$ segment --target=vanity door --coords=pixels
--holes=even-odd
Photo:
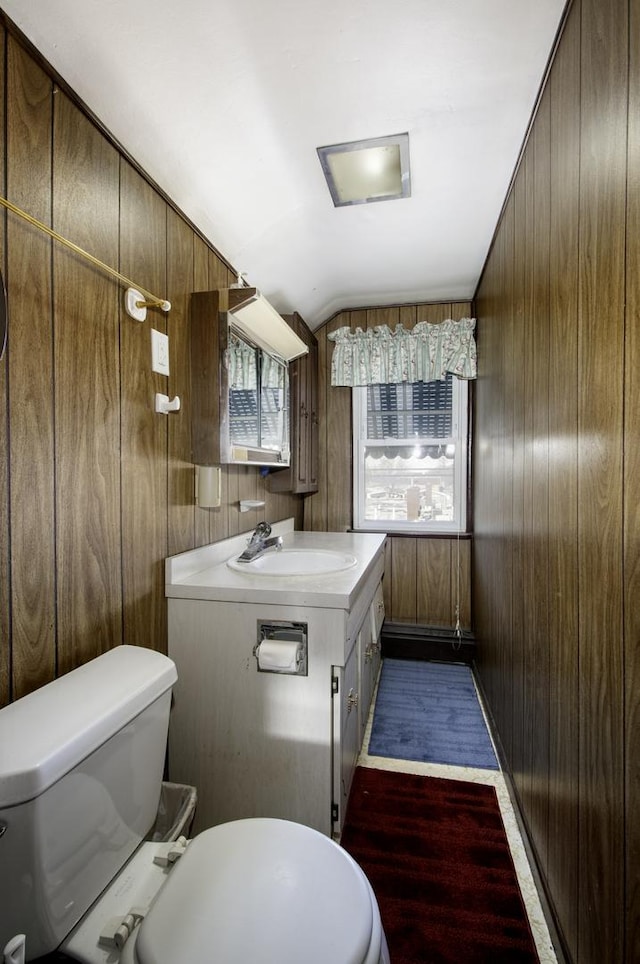
[[[334,813],[333,828],[334,834],[340,832],[345,817],[347,804],[360,747],[360,735],[358,709],[359,698],[358,691],[358,647],[354,645],[344,667],[333,667],[334,686],[339,691],[334,694],[334,734],[339,735],[339,742],[334,747],[334,771],[333,804],[338,811]]]

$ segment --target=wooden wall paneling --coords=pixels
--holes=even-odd
[[[626,804],[625,808],[626,872],[626,952],[628,961],[640,961],[640,608],[637,603],[640,596],[640,277],[637,267],[640,259],[640,1],[634,0],[630,5],[630,61],[627,220],[627,298],[625,380],[624,508],[625,646],[625,770]]]
[[[221,475],[221,504],[220,508],[200,510],[208,515],[210,526],[209,541],[218,541],[227,538],[231,535],[230,522],[230,503],[229,474],[227,466],[222,466]],[[203,290],[216,290],[227,287],[231,282],[228,268],[214,252],[209,248],[208,253],[208,278]]]
[[[392,598],[392,621],[402,622],[417,623],[417,539],[409,537],[394,536],[390,538],[392,555],[392,586],[391,590]]]
[[[167,490],[168,416],[154,413],[155,392],[166,393],[166,376],[151,372],[150,327],[166,331],[165,315],[158,309],[149,309],[145,323],[134,321],[123,309],[121,313],[122,435],[122,477],[124,642],[166,651],[166,606],[164,594],[164,560],[168,552],[167,527]],[[166,204],[124,159],[121,163],[121,217],[120,222],[121,272],[161,297],[166,288]]]
[[[578,684],[577,489],[577,333],[579,165],[580,79],[580,4],[573,5],[550,77],[551,116],[551,183],[549,417],[549,706],[550,710],[548,859],[546,873],[550,890],[557,895],[555,907],[565,943],[575,961],[578,957],[577,926],[578,898]]]
[[[531,762],[532,791],[529,815],[529,827],[538,853],[541,869],[546,873],[548,854],[549,711],[549,644],[548,621],[549,599],[549,566],[548,561],[549,527],[549,301],[550,163],[550,100],[547,86],[539,105],[531,141],[533,161],[533,261],[534,271],[532,297],[533,350],[531,467],[532,477],[532,576],[535,581],[535,605],[531,613],[532,631],[529,651],[532,676],[530,680],[532,718]]]
[[[8,362],[10,429],[9,452],[11,539],[12,697],[18,698],[52,679],[56,673],[55,548],[53,368],[51,241],[36,229],[10,215],[7,226],[7,283],[10,312]],[[7,51],[7,198],[47,224],[51,222],[51,200],[52,82],[9,36]]]
[[[627,55],[628,33],[626,0],[613,0],[604,6],[595,0],[582,0],[580,203],[579,372],[579,463],[578,540],[580,671],[579,719],[580,723],[579,928],[578,943],[580,964],[617,964],[623,960],[624,852],[623,848],[622,665],[622,446],[624,335],[625,262],[624,258],[627,98]]]
[[[181,402],[181,409],[168,417],[168,554],[172,555],[190,549],[196,544],[195,521],[194,475],[191,448],[191,397],[190,374],[189,308],[194,276],[194,231],[172,208],[167,210],[167,297],[172,307],[165,320],[169,337],[169,377],[164,379],[166,387],[164,392],[171,398],[178,396]]]
[[[492,326],[493,336],[491,349],[493,357],[491,381],[492,441],[492,474],[494,481],[491,506],[492,526],[491,554],[488,567],[488,578],[492,585],[491,593],[494,598],[507,571],[505,555],[506,530],[508,525],[508,508],[506,502],[505,450],[505,396],[507,376],[505,368],[505,346],[508,326],[504,323],[505,309],[505,287],[507,234],[504,216],[495,242],[496,247],[494,288],[495,292]],[[509,593],[503,585],[501,606],[496,609],[492,617],[492,636],[494,640],[495,656],[492,662],[493,677],[492,684],[494,717],[502,733],[508,733],[511,728],[511,702],[502,682],[505,671],[506,646],[505,627],[508,616]]]
[[[222,489],[222,482],[226,483],[226,478],[221,480],[221,507],[209,508],[194,507],[194,547],[209,544],[213,539],[211,531],[214,527],[213,520],[219,519],[224,510],[226,519],[226,507],[223,511],[222,505],[227,506]],[[194,270],[191,291],[204,291],[209,289],[209,248],[201,238],[194,233]],[[187,317],[188,328],[190,326],[190,313]],[[190,451],[189,459],[193,462],[193,453]],[[191,410],[187,413],[190,421]],[[190,298],[189,300],[189,313],[190,311]]]
[[[239,503],[241,495],[241,487],[240,476],[245,467],[238,465],[228,465],[223,467],[223,472],[226,471],[228,488],[227,493],[228,504],[227,508],[228,516],[228,532],[229,536],[237,535],[251,526],[251,522],[246,520],[243,513],[241,522],[241,517]],[[252,518],[256,514],[252,512],[251,514]]]
[[[387,325],[393,331],[398,323],[400,315],[398,307],[386,307],[382,308],[375,308],[366,310],[366,312],[359,312],[358,315],[364,315],[364,324],[358,319],[353,327],[359,326],[368,329],[383,325]],[[353,315],[357,314],[354,311]]]
[[[450,578],[451,588],[450,592],[451,604],[451,610],[448,625],[455,626],[458,616],[461,630],[472,630],[471,583],[471,539],[453,539],[451,543],[451,567]]]
[[[454,320],[459,320],[465,317],[473,317],[473,309],[471,303],[466,301],[461,302],[452,302],[450,306],[450,317]]]
[[[255,517],[256,523],[263,519],[270,523],[284,517],[290,500],[289,494],[280,492],[272,492],[268,486],[264,484],[264,480],[260,476],[260,483],[256,482],[256,496],[254,497],[265,501],[265,507],[257,513],[252,513]]]
[[[55,429],[58,650],[58,674],[63,674],[120,643],[122,631],[121,517],[120,504],[120,405],[119,308],[121,289],[117,282],[59,244],[54,244],[54,397]],[[57,91],[54,98],[53,229],[109,265],[118,266],[119,157],[116,151],[62,91]]]
[[[474,516],[477,520],[473,548],[473,597],[477,602],[475,613],[478,652],[481,656],[482,678],[483,687],[493,706],[499,693],[496,680],[498,659],[496,635],[493,628],[493,612],[487,601],[493,599],[493,547],[496,536],[496,507],[494,497],[495,451],[494,396],[496,353],[495,348],[500,332],[496,317],[497,285],[497,272],[493,260],[485,272],[482,292],[476,308],[483,321],[478,331],[478,378],[483,390],[477,394],[477,403],[474,414],[473,472],[474,482]]]
[[[524,643],[525,639],[524,588],[525,547],[524,543],[525,521],[528,508],[525,495],[525,429],[528,401],[522,388],[522,367],[527,356],[526,347],[525,304],[524,297],[526,269],[526,169],[522,166],[514,183],[513,195],[514,217],[513,281],[515,296],[513,307],[513,361],[517,384],[512,398],[513,416],[513,434],[512,489],[513,524],[511,580],[512,616],[510,643],[512,666],[511,675],[512,697],[512,732],[509,740],[511,748],[511,769],[516,783],[520,785],[525,759],[524,738]]]
[[[330,322],[332,328],[345,326],[350,327],[353,332],[359,328],[363,330],[367,330],[367,317],[370,309],[364,308],[347,311],[343,311]]]
[[[416,313],[416,323],[423,322],[427,322],[431,324],[438,324],[451,317],[451,304],[447,302],[438,302],[436,303],[429,303],[417,306]]]
[[[638,181],[633,169],[638,140],[635,101],[627,102],[627,4],[620,0],[604,7],[595,0],[575,1],[514,187],[514,299],[508,299],[508,274],[503,274],[506,296],[496,315],[504,325],[513,314],[513,354],[521,358],[520,387],[513,400],[513,605],[512,628],[513,727],[511,768],[524,815],[552,898],[569,955],[580,964],[629,962],[638,958],[638,751],[636,586],[638,566],[636,481],[637,379],[635,245],[626,251],[628,316],[625,357],[624,273],[625,199],[628,243],[637,236]],[[505,701],[493,686],[495,647],[487,637],[502,635],[497,614],[505,595],[478,571],[494,557],[488,545],[495,522],[490,505],[495,463],[485,450],[477,461],[474,585],[480,669],[501,714]],[[480,348],[495,317],[495,289],[507,248],[503,219],[477,294]],[[478,389],[476,446],[489,445],[496,405],[492,374],[484,368]],[[631,49],[632,99],[637,87],[637,38],[633,37]],[[628,851],[623,844],[625,765]],[[626,178],[627,109],[630,122],[628,182]],[[536,606],[549,618],[536,620]],[[627,916],[623,913],[626,871]],[[549,232],[550,254],[542,240]],[[626,724],[626,762],[622,750]],[[631,12],[637,25],[637,2]]]
[[[318,491],[304,498],[304,528],[313,531],[326,531],[328,511],[327,456],[328,414],[328,395],[331,390],[330,381],[330,367],[333,348],[333,343],[327,341],[327,325],[315,332],[318,344],[317,410],[319,419],[317,440],[318,448]]]
[[[480,481],[483,476],[492,480],[493,454],[492,369],[494,354],[492,349],[496,330],[494,315],[495,292],[494,267],[493,261],[485,274],[485,282],[479,306],[483,322],[478,334],[478,374],[487,390],[479,394],[476,412],[476,426],[475,451],[478,456],[473,471],[474,477]],[[482,653],[483,681],[486,692],[493,696],[494,691],[495,647],[495,638],[491,628],[492,615],[489,608],[484,608],[484,601],[491,598],[490,584],[491,574],[491,545],[494,527],[494,507],[490,497],[491,483],[486,487],[480,484],[475,489],[479,524],[474,545],[474,598],[478,599],[480,608],[476,615],[480,632],[477,641]]]
[[[264,500],[266,505],[266,494],[262,491],[263,487],[258,467],[239,466],[238,477],[238,500]],[[258,522],[266,519],[266,511],[265,507],[246,513],[240,513],[239,504],[237,507],[238,533],[255,527]],[[280,505],[275,511],[279,515]],[[266,521],[274,521],[274,516]]]
[[[194,243],[194,257],[192,285],[191,292],[209,290],[209,247],[199,235],[194,233],[193,239]]]
[[[434,626],[450,626],[452,609],[451,586],[452,565],[451,560],[451,542],[447,539],[417,539],[416,544],[416,619],[419,624]]]
[[[500,656],[499,638],[495,624],[495,615],[490,608],[484,606],[484,600],[492,598],[494,590],[495,555],[498,532],[498,508],[494,489],[497,432],[496,417],[497,401],[496,397],[498,344],[501,333],[497,315],[499,296],[499,259],[494,259],[486,274],[486,283],[479,302],[483,322],[477,333],[479,377],[487,391],[480,392],[474,414],[475,418],[473,451],[476,457],[472,478],[491,480],[488,486],[474,486],[475,503],[480,523],[476,531],[478,537],[474,543],[474,598],[478,598],[480,607],[476,617],[480,631],[476,641],[483,656],[483,686],[486,694],[490,695],[497,714],[501,712],[498,700],[497,676]]]
[[[11,697],[11,640],[9,562],[10,547],[9,542],[9,479],[8,475],[9,453],[8,431],[9,423],[9,406],[8,361],[6,352],[0,360],[0,531],[2,535],[0,542],[0,707],[6,705]],[[5,87],[4,82],[0,87],[0,187],[6,197],[6,118]],[[0,263],[3,279],[6,279],[6,213],[0,219]],[[4,28],[0,27],[0,77],[4,78],[6,74],[5,52],[6,34]]]
[[[501,255],[502,264],[501,279],[502,296],[500,310],[503,320],[500,329],[502,372],[500,398],[500,460],[501,464],[500,503],[500,558],[496,576],[505,580],[500,611],[500,639],[499,670],[502,681],[502,735],[504,749],[511,760],[513,749],[513,739],[515,724],[513,699],[515,666],[513,656],[513,582],[514,520],[513,464],[514,458],[514,399],[519,390],[520,362],[514,355],[516,297],[514,283],[515,202],[512,194],[504,210],[501,227],[502,242]]]
[[[346,531],[352,526],[352,419],[351,388],[330,386],[330,367],[327,371],[327,423],[324,477],[327,493],[327,508],[326,531]],[[345,312],[326,327],[326,334],[351,323],[350,314]],[[329,342],[330,352],[333,348],[333,343]],[[319,452],[322,456],[322,445]]]
[[[491,491],[487,493],[485,511],[488,521],[489,538],[485,547],[484,570],[484,580],[493,598],[501,582],[501,551],[504,505],[503,506],[501,473],[502,463],[502,429],[501,416],[503,405],[503,373],[501,369],[504,334],[501,315],[503,273],[503,232],[496,239],[496,258],[492,269],[490,309],[489,314],[490,325],[489,358],[486,369],[490,382],[487,404],[489,427],[488,437],[489,445],[485,456],[492,482]],[[504,700],[501,682],[503,647],[501,625],[503,605],[489,614],[488,629],[488,639],[483,644],[491,649],[489,664],[489,691],[492,695],[495,718],[504,730]]]
[[[523,361],[522,384],[525,401],[525,416],[523,426],[523,472],[524,482],[523,547],[523,636],[522,644],[523,660],[523,754],[520,789],[528,821],[533,790],[533,747],[536,737],[532,724],[535,715],[534,700],[534,677],[535,671],[533,629],[535,625],[537,574],[534,565],[534,553],[533,549],[535,526],[533,516],[534,495],[533,491],[534,469],[534,430],[533,413],[536,402],[533,383],[534,323],[532,312],[535,275],[533,229],[535,213],[534,192],[534,160],[530,142],[523,161],[525,215],[527,227],[525,238],[525,265],[524,286],[525,299],[524,326],[524,345],[525,353]]]
[[[417,322],[417,306],[413,305],[408,305],[399,307],[399,323],[407,330],[412,330]]]

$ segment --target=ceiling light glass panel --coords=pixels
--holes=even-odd
[[[318,153],[334,204],[340,206],[410,197],[409,147],[408,133],[334,145],[318,148]]]

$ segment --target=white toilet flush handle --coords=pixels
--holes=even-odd
[[[26,941],[25,935],[21,934],[15,936],[5,945],[3,953],[4,964],[24,964],[26,951],[25,947]]]

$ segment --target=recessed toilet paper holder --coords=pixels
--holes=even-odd
[[[253,649],[258,672],[285,675],[308,676],[308,624],[300,622],[265,620],[258,619],[257,624],[257,641]]]

